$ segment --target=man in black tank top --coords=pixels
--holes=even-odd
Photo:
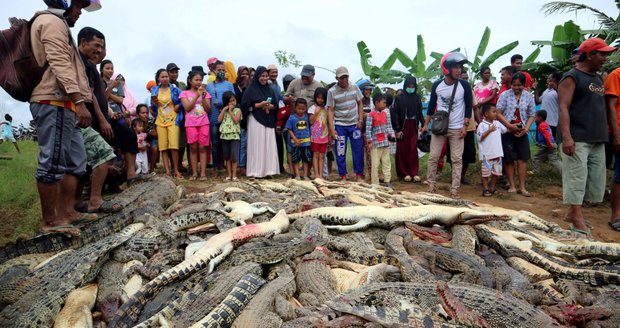
[[[563,202],[570,206],[566,219],[572,222],[570,229],[583,234],[589,237],[591,233],[585,222],[582,211],[582,205],[584,201],[593,202],[602,202],[606,183],[604,143],[608,141],[607,124],[607,112],[604,95],[605,91],[602,79],[598,73],[605,61],[608,54],[617,48],[608,46],[601,38],[590,38],[582,43],[579,48],[579,56],[575,67],[564,75],[558,87],[559,112],[559,139],[562,143],[562,170]]]

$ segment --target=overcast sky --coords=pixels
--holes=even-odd
[[[572,19],[584,29],[593,29],[599,27],[594,17],[589,14],[564,14],[545,17],[539,10],[546,1],[532,0],[509,1],[417,0],[382,1],[310,0],[285,1],[215,0],[208,1],[192,0],[163,1],[159,0],[101,0],[103,8],[95,13],[84,12],[73,30],[74,37],[82,27],[93,26],[106,35],[108,59],[114,61],[116,72],[124,74],[130,87],[140,100],[147,97],[145,83],[152,78],[156,70],[173,61],[181,68],[180,79],[184,79],[192,65],[201,65],[206,69],[206,59],[214,55],[223,60],[230,60],[236,65],[254,66],[275,63],[274,51],[283,50],[296,54],[302,62],[334,69],[340,65],[348,66],[353,82],[363,77],[356,43],[363,39],[369,47],[376,65],[380,66],[396,46],[412,57],[416,51],[416,34],[424,36],[427,54],[433,51],[443,53],[458,47],[470,57],[474,56],[485,26],[489,26],[492,32],[486,55],[500,47],[516,40],[520,43],[513,53],[520,53],[526,57],[536,48],[529,41],[551,39],[554,26]],[[5,1],[0,6],[3,15],[30,18],[35,11],[46,8],[42,0]],[[18,123],[31,119],[27,106],[11,101],[4,91],[0,91],[0,115],[10,111]],[[615,18],[619,14],[613,0],[589,0],[583,1]],[[334,74],[317,69],[317,79],[329,82],[334,80]],[[495,76],[501,67],[509,64],[509,54],[492,66]],[[280,68],[280,78],[288,73],[299,75],[300,68]],[[550,48],[543,48],[539,61],[550,61]],[[0,22],[0,29],[8,28],[7,20]]]

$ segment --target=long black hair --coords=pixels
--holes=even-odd
[[[159,75],[164,71],[168,72],[167,71],[167,70],[163,68],[161,68],[157,70],[155,74],[155,80],[157,85],[161,84],[160,83],[159,79]]]
[[[319,95],[322,95],[324,101],[323,106],[325,106],[327,101],[327,89],[322,87],[318,87],[317,89],[316,87],[313,97],[313,99],[316,105],[317,101],[317,99]]]
[[[106,59],[100,63],[100,69],[99,67],[101,77],[104,78],[103,73],[105,65],[109,64],[113,64],[112,60]]]
[[[200,71],[194,70],[193,70],[188,73],[188,74],[186,86],[185,90],[191,90],[191,80],[192,80],[194,76],[199,75],[203,76],[203,75]]]

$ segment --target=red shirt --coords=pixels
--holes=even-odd
[[[285,126],[288,119],[291,114],[292,110],[292,106],[291,105],[287,105],[284,107],[279,108],[277,115],[277,118],[276,127],[281,127],[279,128],[284,129],[284,125]]]

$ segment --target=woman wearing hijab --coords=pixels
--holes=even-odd
[[[413,181],[420,182],[419,171],[419,163],[417,146],[419,126],[424,124],[422,101],[420,97],[417,93],[417,81],[415,77],[410,76],[405,79],[403,87],[404,92],[396,97],[391,112],[392,125],[398,141],[395,157],[396,161],[396,170],[398,177],[403,179],[407,182]]]
[[[243,116],[247,118],[247,162],[246,175],[251,178],[261,178],[279,174],[279,166],[275,136],[275,129],[278,104],[278,98],[268,83],[269,75],[266,68],[258,65],[254,78],[252,82],[245,92],[241,102],[241,107],[243,112]]]
[[[240,174],[244,175],[246,174],[247,152],[247,118],[243,116],[240,124],[241,128],[240,139],[239,152],[238,167],[240,171]],[[247,66],[239,66],[237,72],[235,83],[233,85],[236,98],[239,102],[243,99],[243,95],[245,91],[250,84],[251,81],[249,77],[250,71]]]

